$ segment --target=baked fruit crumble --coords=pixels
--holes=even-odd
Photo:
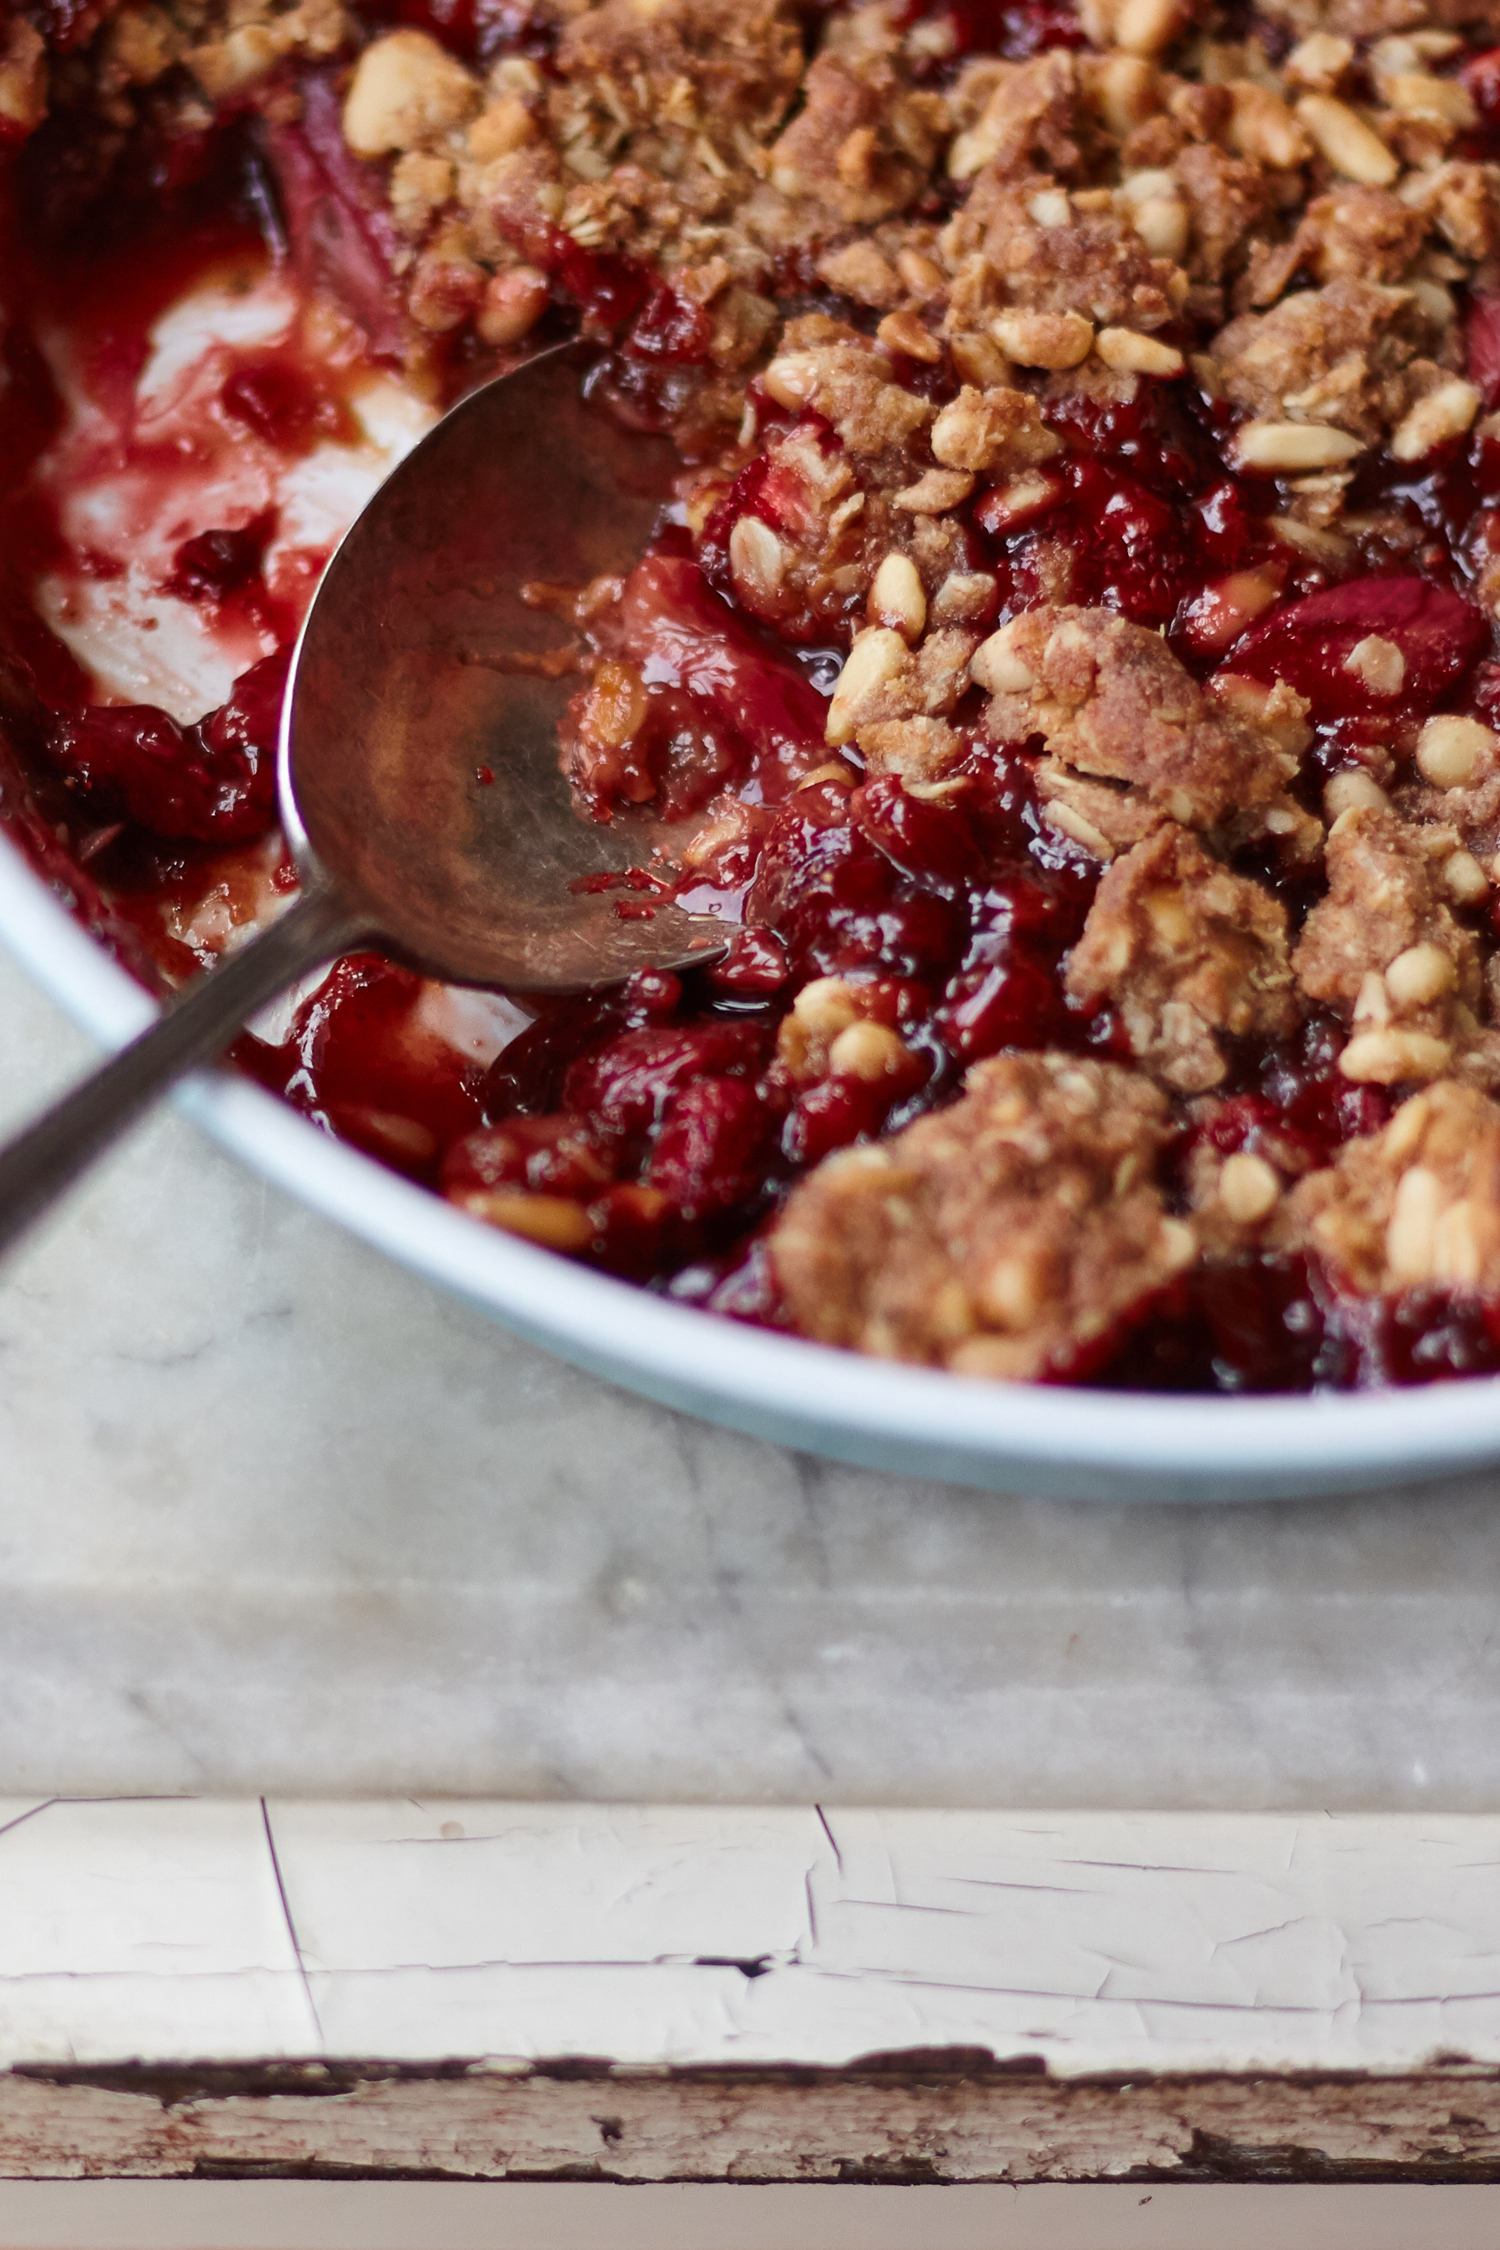
[[[1500,0],[887,0],[855,7],[771,0],[33,0],[3,32],[5,455],[0,471],[0,811],[47,877],[142,976],[177,982],[276,911],[296,882],[276,833],[271,750],[290,643],[330,544],[384,465],[445,403],[541,344],[582,329],[596,410],[675,441],[682,472],[653,544],[624,579],[547,589],[574,675],[559,750],[580,819],[623,821],[648,804],[680,841],[619,891],[626,916],[674,894],[733,929],[715,965],[541,1006],[462,1000],[370,955],[346,959],[236,1056],[307,1115],[488,1222],[720,1315],[966,1375],[1231,1392],[1359,1387],[1500,1369]]]

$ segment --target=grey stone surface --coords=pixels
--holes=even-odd
[[[809,1800],[922,1804],[1500,1809],[1500,1478],[1341,1500],[1227,1508],[1116,1507],[984,1494],[819,1463],[650,1406],[525,1346],[269,1188],[170,1113],[146,1126],[18,1258],[0,1285],[0,1793],[193,1790]],[[0,961],[0,1125],[14,1121],[87,1061],[88,1046],[6,961]]]

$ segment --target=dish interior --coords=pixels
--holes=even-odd
[[[722,919],[731,942],[712,967],[552,1002],[446,988],[371,955],[351,956],[256,1023],[233,1059],[306,1120],[485,1225],[711,1317],[978,1376],[1218,1394],[1371,1389],[1500,1368],[1500,1032],[1492,1022],[1500,773],[1494,640],[1500,401],[1500,77],[1484,17],[1396,32],[1357,5],[1278,13],[1093,8],[733,10],[706,1],[383,17],[306,4],[291,13],[119,11],[15,31],[0,86],[12,122],[2,234],[10,438],[0,497],[5,817],[36,869],[149,989],[182,983],[284,908],[297,879],[275,824],[273,747],[293,639],[329,552],[378,481],[448,404],[536,347],[582,330],[592,410],[673,442],[681,465],[651,544],[625,576],[530,592],[555,618],[560,771],[580,819],[641,825],[640,865],[611,881],[620,917],[649,920],[665,896]]]

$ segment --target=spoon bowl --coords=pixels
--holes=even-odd
[[[640,966],[674,968],[723,948],[722,926],[662,901],[649,919],[620,917],[617,891],[573,887],[649,860],[656,825],[640,816],[600,823],[578,817],[558,762],[558,725],[578,680],[565,663],[568,632],[555,613],[522,598],[528,585],[574,586],[631,567],[670,496],[676,456],[665,440],[626,432],[582,396],[588,348],[573,343],[542,354],[459,403],[405,459],[347,534],[323,577],[297,645],[283,717],[280,786],[284,827],[309,881],[328,880],[350,905],[365,910],[385,949],[447,981],[535,992],[577,990],[618,980]]]

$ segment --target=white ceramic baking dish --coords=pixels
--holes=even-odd
[[[476,1223],[359,1153],[328,1138],[273,1097],[227,1071],[192,1080],[176,1099],[227,1148],[294,1196],[512,1329],[588,1369],[666,1404],[767,1438],[866,1466],[1007,1490],[1110,1499],[1227,1501],[1365,1488],[1500,1462],[1500,1378],[1381,1393],[1235,1400],[990,1384],[880,1362],[732,1324],[652,1296]],[[149,997],[84,932],[8,843],[0,841],[0,939],[67,1013],[109,1049],[137,1033],[153,1011]]]

